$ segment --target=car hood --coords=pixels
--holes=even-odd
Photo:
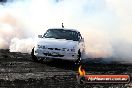
[[[77,46],[78,42],[78,41],[67,40],[65,39],[61,39],[47,38],[39,38],[37,44],[38,45],[42,45],[47,47],[58,48],[75,48]]]

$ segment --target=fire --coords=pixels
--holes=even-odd
[[[81,67],[80,65],[78,71],[80,76],[85,76],[86,73],[84,69],[82,69],[82,65]]]

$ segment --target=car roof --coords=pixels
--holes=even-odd
[[[79,32],[79,31],[75,29],[63,28],[48,28],[51,29],[56,29],[60,30],[58,29],[69,30]]]

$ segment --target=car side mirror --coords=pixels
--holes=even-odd
[[[38,35],[38,38],[43,38],[43,36],[42,35]]]
[[[81,42],[84,42],[84,38],[83,39],[82,37]]]
[[[78,41],[80,42],[84,42],[84,38],[83,38]]]

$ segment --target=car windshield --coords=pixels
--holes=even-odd
[[[63,39],[77,41],[79,41],[80,37],[80,33],[75,31],[70,30],[58,29],[51,29],[47,30],[48,31],[44,34],[44,38],[50,38]]]

